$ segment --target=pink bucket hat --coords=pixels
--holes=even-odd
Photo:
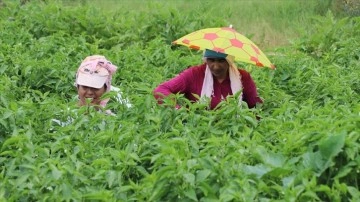
[[[111,90],[110,89],[112,76],[118,68],[114,65],[103,56],[99,55],[92,55],[94,56],[89,56],[84,59],[80,65],[77,71],[76,78],[76,85],[81,85],[90,87],[95,88],[100,88],[104,86],[105,83],[107,87],[107,91]]]

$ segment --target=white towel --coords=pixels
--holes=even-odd
[[[231,56],[227,56],[226,59],[229,65],[229,73],[231,89],[233,94],[234,95],[240,91],[243,91],[242,90],[241,76],[237,68],[234,63],[234,58]],[[212,100],[211,99],[211,98],[214,94],[214,86],[213,88],[214,83],[213,76],[207,64],[205,72],[205,75],[202,88],[200,98],[201,96],[201,101],[208,99]],[[241,104],[242,98],[242,92],[241,93],[239,97],[239,104]]]

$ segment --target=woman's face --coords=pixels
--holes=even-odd
[[[206,62],[212,74],[218,79],[224,79],[227,77],[228,73],[229,65],[225,58],[208,58],[207,57]]]
[[[78,87],[79,105],[82,106],[86,105],[87,104],[86,100],[88,99],[92,100],[89,102],[93,105],[100,105],[101,99],[100,99],[102,95],[106,92],[106,88],[105,84],[102,88],[94,88],[86,86],[79,85]]]

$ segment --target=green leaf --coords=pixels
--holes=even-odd
[[[161,180],[157,182],[156,183],[154,187],[153,186],[151,197],[150,195],[149,201],[158,201],[167,188],[166,186],[168,182],[166,181],[168,180]]]
[[[198,200],[194,189],[189,189],[184,192],[185,196],[186,196],[191,199],[195,201],[199,201]]]
[[[73,187],[67,183],[63,183],[61,186],[62,194],[62,196],[64,200],[68,200],[71,199],[72,193],[72,189]]]
[[[321,154],[324,158],[328,160],[335,156],[342,151],[343,146],[344,148],[346,134],[344,131],[342,134],[330,136],[326,140],[321,142],[319,146],[319,150]]]
[[[191,186],[194,186],[195,182],[195,175],[191,173],[186,173],[184,174],[183,175],[183,176],[185,180],[185,182],[189,183]]]
[[[342,167],[338,172],[334,178],[336,178],[336,179],[344,177],[348,175],[354,168],[349,166],[344,166],[346,167]]]
[[[51,165],[50,168],[51,166],[52,174],[53,178],[56,180],[60,179],[62,175],[62,172],[55,167],[56,166]]]
[[[244,165],[243,167],[243,171],[249,175],[254,175],[258,178],[260,178],[271,170],[272,169],[263,164],[258,164],[254,166]]]
[[[12,115],[14,113],[12,111],[8,110],[4,112],[3,115],[2,119],[6,119]]]
[[[290,175],[292,176],[284,177],[282,180],[282,182],[284,187],[288,187],[292,186],[295,180],[296,176],[297,175]]]
[[[111,188],[113,184],[116,179],[117,175],[116,177],[116,172],[111,170],[109,171],[108,172],[106,176],[106,179],[109,187]]]
[[[309,168],[313,170],[313,171],[317,173],[317,176],[319,176],[328,166],[327,162],[323,159],[320,153],[321,152],[305,152],[307,153],[303,154],[303,164],[305,168]]]
[[[16,135],[12,136],[5,141],[2,146],[2,149],[7,147],[9,146],[13,146],[17,144],[23,144],[25,142],[26,138],[26,137],[19,135]]]
[[[205,181],[205,180],[211,173],[211,171],[207,169],[203,170],[200,170],[196,172],[196,181],[197,183]]]
[[[198,182],[197,188],[198,188],[203,192],[205,196],[211,195],[215,195],[216,193],[216,189],[215,189],[212,187],[206,182],[200,182],[199,184]]]
[[[90,193],[84,194],[83,198],[84,197],[86,199],[99,200],[103,200],[107,201],[111,199],[113,195],[113,192],[106,190],[98,190],[100,191],[96,190],[95,192],[95,190]]]
[[[264,163],[271,166],[276,167],[281,167],[283,166],[285,162],[285,158],[282,154],[278,154],[271,151],[267,151],[264,147],[258,147],[256,150],[263,163]]]
[[[351,186],[347,186],[347,189],[350,194],[353,198],[354,199],[359,199],[360,197],[360,192],[358,188],[356,187]]]

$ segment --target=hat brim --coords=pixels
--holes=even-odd
[[[227,54],[218,52],[212,50],[206,49],[204,53],[204,57],[207,58],[220,58],[225,59],[227,56]]]
[[[75,82],[79,85],[87,86],[89,87],[96,88],[98,89],[103,87],[106,82],[108,76],[93,75],[80,72],[78,73],[77,82]]]

